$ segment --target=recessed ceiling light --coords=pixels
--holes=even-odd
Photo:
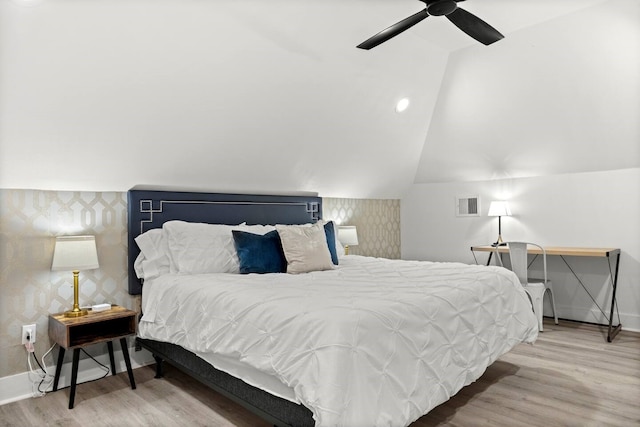
[[[404,111],[408,108],[410,102],[408,98],[404,98],[400,100],[399,100],[396,106],[396,112],[400,113]]]

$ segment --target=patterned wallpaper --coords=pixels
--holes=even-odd
[[[20,343],[21,328],[23,324],[37,323],[36,353],[41,357],[52,345],[47,334],[49,314],[69,309],[73,299],[73,278],[71,272],[52,272],[50,268],[56,236],[88,234],[95,235],[100,269],[80,272],[80,306],[104,302],[115,303],[131,309],[137,308],[140,300],[127,294],[127,269],[126,192],[82,192],[0,189],[0,378],[27,371],[25,348]],[[358,226],[359,246],[350,248],[353,254],[395,258],[400,257],[400,200],[377,200],[324,198],[324,219],[333,219],[344,225]]]
[[[135,299],[127,294],[126,246],[126,193],[106,192],[62,192],[31,190],[0,190],[0,377],[27,371],[25,348],[20,344],[22,324],[36,323],[37,330],[36,355],[42,356],[52,344],[48,338],[48,315],[71,308],[73,297],[73,274],[69,272],[50,270],[56,235],[95,234],[100,269],[80,272],[80,305],[108,302],[132,308],[136,305]]]
[[[337,198],[323,198],[323,220],[334,220],[341,225],[353,225],[357,227],[359,245],[350,247],[350,253],[361,255],[388,258],[400,258],[401,254],[400,227],[400,200],[394,199],[359,199]]]

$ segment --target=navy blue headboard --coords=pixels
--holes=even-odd
[[[133,295],[141,294],[143,284],[136,276],[134,269],[134,262],[140,251],[134,239],[139,235],[153,228],[161,228],[164,223],[171,220],[181,220],[191,222],[234,225],[244,222],[248,224],[301,224],[315,222],[322,217],[322,198],[315,196],[243,195],[245,194],[235,194],[137,190],[133,189],[128,192],[128,273],[129,277],[128,292]]]

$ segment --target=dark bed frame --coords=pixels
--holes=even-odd
[[[249,224],[300,224],[316,222],[322,216],[322,198],[315,196],[252,195],[171,191],[139,190],[133,189],[128,192],[128,290],[131,295],[141,295],[143,283],[136,277],[133,264],[140,251],[134,239],[139,235],[153,228],[161,228],[164,223],[171,220],[233,225],[245,222]],[[162,364],[166,361],[278,427],[306,427],[315,425],[311,411],[306,407],[272,395],[214,367],[193,353],[177,345],[152,340],[137,338],[136,345],[150,351],[156,361],[156,378],[162,377]]]

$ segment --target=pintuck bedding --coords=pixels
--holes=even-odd
[[[406,426],[448,399],[463,387],[478,379],[495,360],[521,342],[533,342],[538,335],[537,323],[527,296],[515,275],[503,268],[450,263],[390,260],[349,255],[341,257],[338,265],[328,269],[300,274],[275,273],[263,274],[240,274],[225,272],[187,274],[159,259],[144,283],[142,302],[143,315],[139,325],[139,337],[178,344],[202,357],[218,357],[277,381],[283,390],[279,394],[311,409],[317,426]]]

